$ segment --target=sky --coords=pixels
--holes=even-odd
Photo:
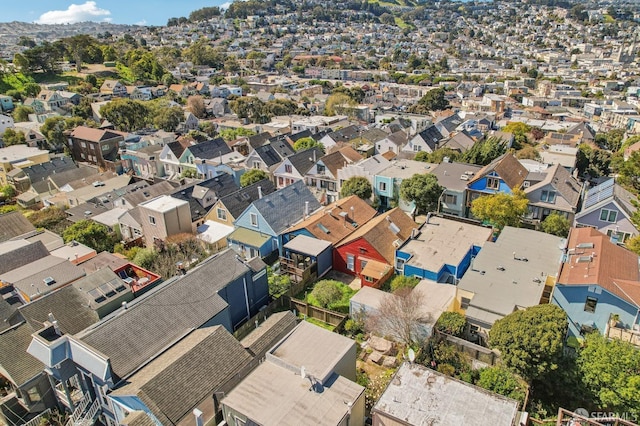
[[[154,25],[158,26],[166,24],[168,19],[172,17],[188,16],[191,11],[204,7],[215,6],[224,6],[228,0],[74,0],[35,0],[27,1],[3,0],[0,22],[9,22],[14,21],[33,22],[41,24],[70,23],[85,21],[108,22],[123,24]]]

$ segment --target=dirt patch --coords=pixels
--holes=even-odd
[[[340,272],[333,270],[331,270],[327,275],[322,278],[329,279],[339,281],[345,284],[354,290],[358,291],[361,287],[360,279],[351,275]]]

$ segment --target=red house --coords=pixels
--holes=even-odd
[[[395,258],[395,250],[411,236],[413,229],[417,229],[418,225],[405,213],[396,208],[372,219],[335,246],[333,257],[333,269],[360,277],[363,286],[379,287],[387,278],[393,274]]]

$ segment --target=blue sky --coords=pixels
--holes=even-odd
[[[44,23],[60,23],[84,21],[106,21],[121,24],[164,25],[170,17],[188,16],[191,11],[204,7],[223,5],[228,0],[68,0],[37,0],[25,1],[3,0],[2,11],[0,18],[1,22],[19,21]]]

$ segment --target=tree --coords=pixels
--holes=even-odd
[[[16,123],[19,123],[29,121],[29,114],[33,114],[34,113],[33,109],[29,106],[23,105],[18,105],[13,111],[13,118]]]
[[[445,189],[438,184],[437,176],[430,174],[414,174],[411,178],[403,180],[400,186],[400,195],[404,200],[415,203],[415,208],[413,212],[414,219],[417,214],[432,212],[437,210],[440,197]]]
[[[483,166],[488,164],[492,161],[505,153],[507,149],[507,143],[502,138],[490,137],[482,141],[477,142],[459,158],[459,161]]]
[[[611,153],[601,149],[589,147],[589,145],[581,144],[576,155],[576,168],[581,176],[587,175],[593,178],[604,176],[608,176],[611,172],[610,168],[611,164]],[[620,170],[621,174],[624,174],[624,170]]]
[[[630,238],[625,241],[625,247],[629,250],[639,255],[640,257],[640,235],[636,235],[636,236]]]
[[[571,225],[568,219],[564,216],[554,212],[550,215],[546,217],[544,221],[542,221],[541,226],[542,230],[546,233],[562,237],[566,237],[568,236]]]
[[[522,149],[529,142],[527,134],[532,131],[532,127],[524,123],[520,122],[509,122],[501,131],[508,133],[512,133],[514,137],[514,149]]]
[[[241,187],[245,187],[265,179],[268,179],[268,175],[265,171],[258,169],[251,169],[244,173],[240,178],[240,183]]]
[[[401,275],[396,275],[391,281],[390,286],[392,293],[402,288],[415,288],[420,281],[418,278]]]
[[[243,96],[233,100],[229,103],[230,109],[240,118],[245,118],[254,123],[264,123],[268,121],[268,117],[265,110],[265,103],[256,97],[249,97]]]
[[[350,107],[354,106],[355,102],[345,93],[335,93],[328,97],[325,103],[325,107],[324,114],[328,116],[333,116],[339,113],[343,113],[351,109]]]
[[[23,91],[26,96],[29,97],[34,97],[38,95],[41,91],[41,86],[35,83],[26,83],[23,87]]]
[[[584,348],[580,350],[577,360],[578,369],[583,382],[595,397],[596,406],[605,411],[627,412],[636,416],[640,415],[640,407],[638,403],[640,399],[640,352],[631,344],[617,340],[609,340],[597,332],[587,335],[585,340]]]
[[[595,142],[601,149],[605,149],[612,152],[616,152],[620,150],[622,146],[622,141],[624,137],[625,133],[625,129],[620,128],[616,128],[609,131],[610,132],[596,134]]]
[[[193,96],[189,96],[187,100],[187,109],[192,113],[198,118],[204,118],[206,115],[206,111],[203,98],[197,94]]]
[[[640,151],[633,151],[628,159],[621,164],[618,171],[619,175],[618,182],[636,194],[640,193]]]
[[[333,280],[322,280],[316,283],[310,295],[312,297],[321,305],[321,307],[327,308],[331,304],[337,301],[342,297],[342,293],[339,287],[337,282]]]
[[[376,333],[382,336],[388,336],[406,345],[411,345],[417,342],[423,336],[425,324],[430,320],[429,315],[425,313],[423,307],[424,299],[422,293],[409,288],[402,288],[392,294],[386,294],[380,303],[378,309],[366,314],[365,325],[367,331]]]
[[[365,177],[355,176],[346,180],[343,184],[340,193],[342,199],[351,195],[356,195],[360,198],[366,200],[371,198],[372,193],[372,189],[371,185]]]
[[[219,136],[223,138],[227,142],[232,141],[244,136],[251,136],[256,135],[256,132],[252,130],[239,127],[237,128],[230,128],[224,129],[219,131]]]
[[[445,90],[442,88],[438,88],[430,90],[419,100],[417,104],[413,105],[409,108],[409,112],[418,113],[423,114],[432,111],[444,110],[449,107],[449,103],[445,97]]]
[[[104,251],[112,251],[114,246],[117,241],[117,236],[106,226],[90,220],[85,219],[77,222],[66,228],[62,235],[65,243],[75,241],[94,249],[97,253]]]
[[[516,311],[495,322],[489,333],[489,345],[493,348],[500,350],[502,359],[506,367],[523,377],[529,383],[535,378],[551,371],[556,370],[563,353],[564,341],[568,327],[567,314],[559,307],[552,304],[543,304]]]
[[[273,273],[271,267],[267,266],[268,285],[269,289],[269,295],[274,298],[276,298],[288,291],[291,285],[291,281],[289,275],[281,275]]]
[[[453,162],[457,160],[461,154],[457,151],[448,147],[444,147],[436,150],[432,152],[422,151],[418,152],[413,160],[439,164],[443,162],[445,157],[449,159],[449,162]]]
[[[294,143],[293,147],[296,152],[302,151],[316,147],[320,149],[324,152],[324,145],[310,137],[301,138]]]
[[[125,131],[135,131],[144,128],[148,122],[150,109],[142,102],[125,98],[117,98],[105,105],[100,110],[101,115],[120,130]]]
[[[16,190],[10,185],[4,185],[0,187],[0,194],[2,198],[2,199],[7,200],[5,199],[13,198],[16,194]]]
[[[488,222],[498,229],[502,229],[506,226],[519,226],[521,217],[527,212],[528,201],[523,191],[519,190],[514,190],[513,194],[500,193],[482,196],[472,201],[471,208],[471,213],[480,220]]]
[[[153,120],[154,125],[158,128],[168,132],[174,132],[180,123],[180,122],[184,120],[184,112],[181,107],[177,106],[172,106],[170,107],[164,107],[159,109],[156,115]]]
[[[7,128],[2,136],[2,140],[6,146],[21,144],[26,144],[26,139],[25,135],[23,131],[17,131],[12,128]]]
[[[482,388],[507,397],[517,400],[522,404],[525,398],[527,385],[510,371],[501,366],[492,366],[480,370],[478,379],[475,384]]]
[[[68,216],[63,210],[55,206],[51,206],[34,212],[28,216],[28,220],[32,223],[34,227],[39,228],[44,228],[49,230],[53,230],[60,223],[66,220]]]
[[[62,40],[65,45],[75,64],[77,72],[81,72],[82,68],[82,64],[86,59],[88,52],[89,47],[97,41],[90,36],[85,34],[80,34],[70,37],[66,38]]]
[[[58,116],[47,118],[41,127],[40,131],[47,140],[51,146],[62,146],[67,143],[67,139],[63,132],[66,130],[66,125],[64,117]]]
[[[459,337],[463,335],[466,328],[467,322],[466,317],[460,313],[454,312],[443,312],[436,322],[435,327],[440,332]]]

